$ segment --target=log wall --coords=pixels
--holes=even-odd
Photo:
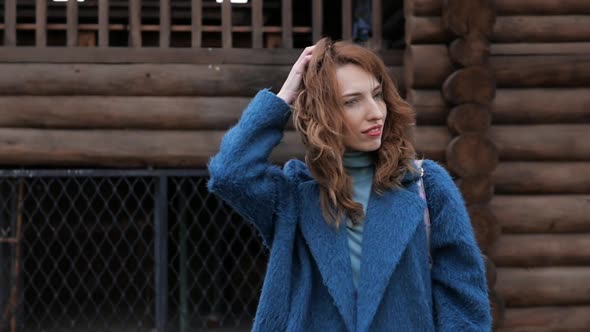
[[[587,296],[588,242],[590,238],[590,148],[587,135],[590,127],[590,2],[577,0],[518,0],[472,1],[415,0],[406,2],[407,34],[406,64],[404,71],[408,96],[419,116],[448,126],[451,137],[448,149],[459,153],[447,153],[446,164],[459,178],[457,182],[468,204],[486,204],[502,230],[495,242],[483,235],[496,234],[498,227],[483,227],[480,236],[497,274],[492,300],[503,300],[505,304],[504,320],[495,322],[496,329],[502,331],[585,331],[589,329],[590,300]],[[491,2],[496,13],[494,24],[484,5]],[[473,217],[481,218],[481,209],[470,208]],[[468,131],[486,135],[487,144]],[[488,172],[494,160],[498,162],[495,170]],[[476,230],[483,223],[474,219]],[[461,155],[472,158],[468,163]],[[492,158],[495,149],[498,159]],[[479,28],[480,33],[469,33]]]

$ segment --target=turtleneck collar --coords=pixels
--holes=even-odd
[[[373,153],[369,152],[345,152],[343,155],[343,164],[345,168],[362,168],[374,165],[374,158]]]

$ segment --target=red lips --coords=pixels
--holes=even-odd
[[[382,131],[382,125],[375,125],[362,132],[364,134],[366,134],[372,137],[377,137],[381,135]]]

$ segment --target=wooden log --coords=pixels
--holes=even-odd
[[[411,89],[406,92],[406,99],[412,106],[416,113],[417,123],[419,125],[441,125],[446,124],[446,120],[448,112],[448,108],[445,103],[439,90],[417,90]]]
[[[141,25],[142,25],[141,18],[141,0],[130,0],[129,3],[129,46],[134,48],[138,48],[142,46]]]
[[[449,128],[452,133],[457,134],[469,133],[469,132],[485,134],[491,126],[492,118],[490,110],[486,105],[478,104],[474,104],[462,104],[452,109],[449,114],[447,123]]]
[[[205,167],[210,157],[216,153],[225,131],[221,130],[186,131],[162,130],[76,130],[72,129],[64,130],[14,129],[2,128],[0,132],[0,166],[55,166],[64,167],[68,166],[143,167]],[[294,157],[301,158],[305,152],[298,133],[287,131],[282,142],[274,151],[271,160],[280,163]],[[441,129],[419,129],[420,136],[428,145],[424,147],[420,141],[416,148],[419,152],[428,155],[442,155],[446,143],[437,141],[438,148],[429,143],[437,139],[427,138],[428,134],[440,136]]]
[[[588,223],[588,210],[590,206],[590,195],[546,195],[536,196],[495,195],[491,203],[491,207],[500,222],[501,222],[503,233],[523,233],[527,234],[536,233],[590,233],[590,223]]]
[[[442,87],[443,95],[446,100],[453,104],[476,103],[484,104],[489,103],[494,99],[496,83],[493,76],[486,67],[474,66],[455,71],[445,81]]]
[[[489,289],[489,299],[492,317],[492,330],[495,331],[498,327],[502,326],[503,322],[505,318],[505,313],[506,309],[505,307],[505,303],[503,299],[494,289]]]
[[[406,17],[411,15],[420,16],[442,16],[442,10],[443,0],[404,0],[404,12]]]
[[[262,0],[254,0],[250,3],[252,3],[252,11],[251,15],[252,19],[252,47],[260,50],[263,46],[263,35],[262,31],[263,21],[263,11]]]
[[[428,17],[406,16],[405,31],[405,37],[406,45],[421,44],[435,44],[446,43],[452,39],[452,34],[444,29],[440,17]]]
[[[447,47],[444,45],[414,45],[407,46],[404,55],[404,78],[406,86],[414,88],[440,88],[442,82],[452,73],[454,69],[450,60]]]
[[[590,267],[546,267],[542,268],[497,268],[498,277],[496,285],[496,290],[504,299],[508,307],[546,306],[557,305],[572,305],[585,304],[590,303]]]
[[[504,234],[499,238],[498,242],[489,253],[491,258],[498,266],[507,267],[562,266],[577,266],[590,265],[590,234]],[[587,205],[586,212],[590,209],[590,205]]]
[[[496,96],[492,105],[492,111],[494,123],[503,124],[507,123],[514,124],[524,123],[528,124],[543,123],[583,123],[590,122],[590,89],[586,88],[556,89],[541,89],[500,89],[496,90]],[[433,99],[437,96],[427,96]]]
[[[17,7],[16,0],[6,0],[3,10],[4,14],[4,33],[3,46],[17,46],[17,36],[16,32],[17,18]]]
[[[590,14],[590,5],[587,1],[571,0],[520,0],[516,1],[512,0],[495,0],[498,16],[507,15],[577,15]]]
[[[487,253],[492,251],[500,235],[501,231],[500,224],[490,208],[484,205],[470,205],[468,209],[469,214],[477,242],[482,252]]]
[[[490,131],[490,139],[493,141],[500,152],[500,158],[503,160],[539,160],[590,161],[590,124],[586,125],[578,125],[570,124],[568,125],[546,125],[516,126],[507,125],[499,126],[494,126]]]
[[[492,0],[448,0],[443,2],[442,13],[443,26],[456,35],[463,36],[473,33],[485,36],[490,36],[493,30],[495,19],[495,14],[494,5]]]
[[[133,65],[105,65],[101,64],[91,65],[15,64],[0,64],[0,94],[11,95],[27,94],[34,95],[149,95],[154,96],[163,95],[168,96],[189,95],[216,96],[214,95],[252,96],[261,89],[269,87],[280,88],[288,73],[290,66],[214,65],[155,65],[151,64]],[[400,91],[404,90],[401,78],[401,68],[389,68],[394,80],[400,83]]]
[[[590,54],[590,42],[572,42],[568,43],[564,42],[558,42],[556,43],[512,43],[492,44],[490,47],[490,51],[492,55],[533,55],[537,56],[542,55],[562,55],[585,54]]]
[[[201,130],[226,129],[236,124],[242,112],[251,98],[229,97],[120,97],[86,96],[63,97],[10,96],[0,98],[0,108],[6,111],[0,113],[0,127],[79,129],[152,129]]]
[[[461,177],[474,176],[483,176],[491,173],[496,167],[498,163],[498,152],[492,141],[489,140],[486,136],[478,134],[467,133],[456,137],[448,144],[446,152],[446,160],[450,170]]]
[[[510,16],[498,17],[496,22],[491,40],[497,43],[532,42],[582,42],[590,40],[590,16],[580,15],[569,15],[567,16]]]
[[[67,4],[67,47],[73,47],[78,45],[78,16],[79,11],[78,6],[78,1],[68,1]]]
[[[551,332],[558,331],[581,332],[586,332],[590,323],[590,305],[582,306],[554,306],[523,308],[508,308],[505,313],[505,318],[501,328],[496,331],[500,332]]]
[[[586,162],[502,162],[498,166],[493,174],[493,178],[496,190],[496,194],[585,194],[590,193],[590,163]]]
[[[47,44],[47,5],[46,0],[36,0],[35,7],[35,21],[37,26],[35,30],[35,47],[45,47]]]
[[[292,0],[281,0],[281,14],[282,36],[282,48],[293,48],[293,33],[292,35],[293,22],[292,24],[293,19],[292,14],[293,16],[292,5]]]
[[[232,9],[230,1],[223,1],[221,6],[222,26],[222,48],[231,48],[233,43],[232,36]]]
[[[457,185],[459,188],[465,201],[468,205],[475,204],[485,204],[491,201],[494,194],[494,185],[490,176],[488,175],[479,176],[463,177],[457,180]]]
[[[318,41],[322,38],[323,34],[323,0],[317,0],[312,2],[312,39],[314,43]]]
[[[451,139],[450,134],[445,127],[433,126],[422,126],[417,128],[416,127],[415,140],[415,147],[419,156],[422,157],[432,159],[438,161],[445,161],[445,149]]]
[[[456,65],[464,67],[481,65],[485,65],[487,64],[490,51],[490,44],[488,40],[478,35],[470,34],[460,38],[456,39],[449,45],[449,54],[451,59]]]
[[[576,87],[590,85],[590,57],[586,55],[575,55],[549,56],[494,56],[490,58],[490,64],[495,75],[499,87],[531,87],[550,86],[554,87],[565,86],[572,86]]]

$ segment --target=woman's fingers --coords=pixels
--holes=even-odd
[[[295,97],[299,91],[301,84],[302,79],[305,69],[311,58],[314,46],[306,47],[292,67],[289,74],[282,87],[278,95],[281,98],[287,103],[290,104],[294,101]]]

